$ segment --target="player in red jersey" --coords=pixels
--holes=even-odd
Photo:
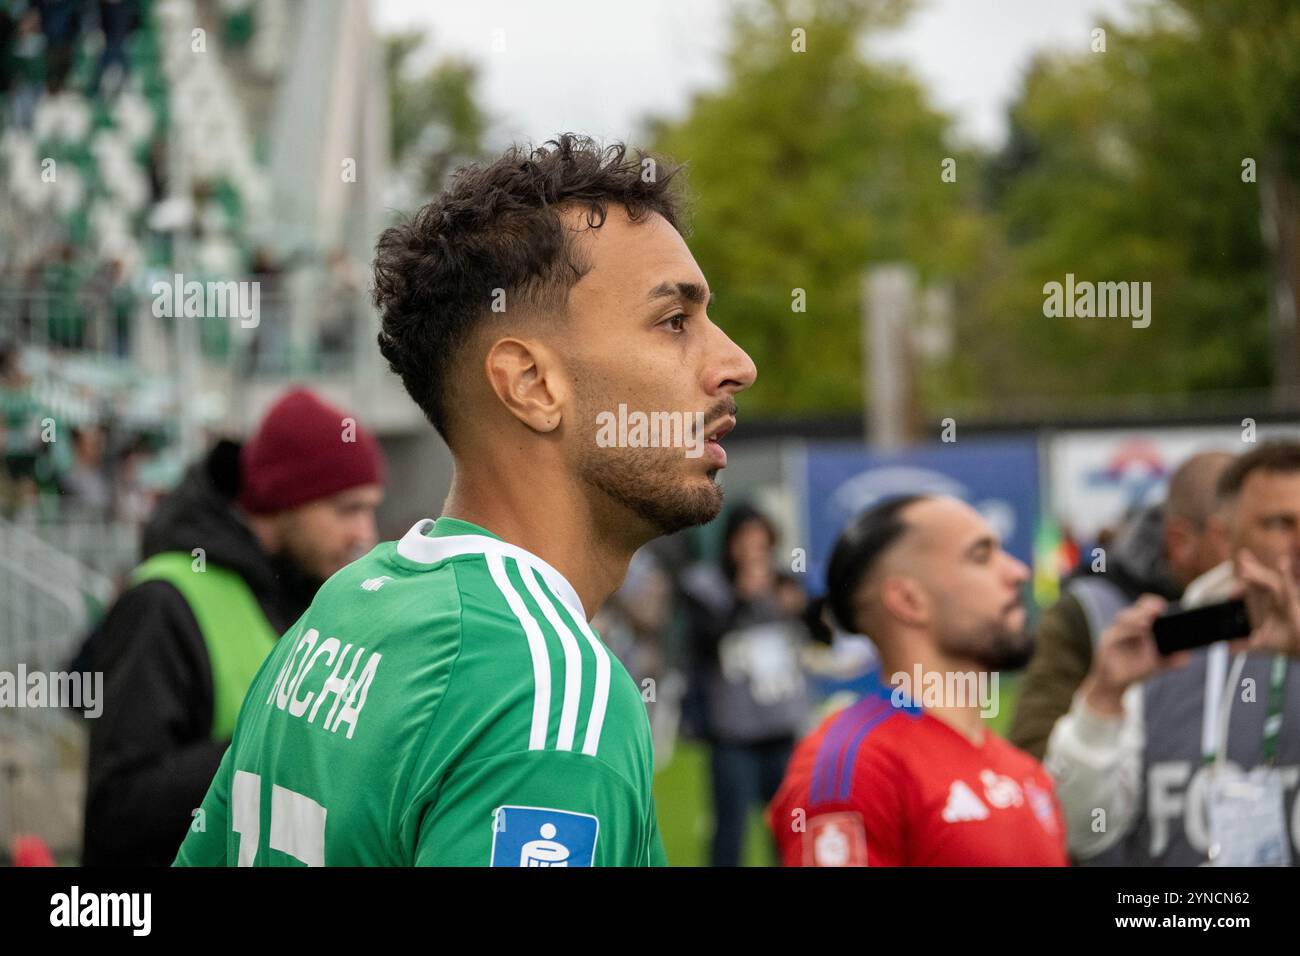
[[[881,656],[876,690],[826,720],[797,747],[780,790],[769,808],[769,821],[785,866],[924,865],[934,866],[1065,866],[1065,828],[1048,774],[1036,760],[985,729],[982,716],[996,701],[993,672],[1024,665],[1030,649],[1021,592],[1030,575],[1024,564],[1001,549],[1000,540],[975,510],[949,497],[911,496],[887,500],[863,513],[843,532],[831,556],[825,605],[844,629],[872,636]]]

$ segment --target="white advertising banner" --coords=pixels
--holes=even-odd
[[[1059,525],[1081,543],[1092,542],[1103,528],[1116,526],[1132,508],[1163,500],[1168,478],[1187,457],[1201,451],[1218,449],[1240,454],[1271,438],[1300,438],[1300,425],[1259,425],[1252,434],[1248,427],[1157,427],[1141,429],[1071,431],[1055,434],[1048,442],[1049,506]],[[1255,443],[1243,439],[1254,437]]]

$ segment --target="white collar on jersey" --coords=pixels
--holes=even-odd
[[[511,558],[541,574],[552,591],[583,621],[588,620],[581,601],[575,589],[559,572],[541,558],[519,547],[486,535],[457,535],[432,537],[424,533],[435,525],[434,519],[424,518],[413,525],[397,543],[397,551],[401,556],[417,563],[434,564],[456,555],[471,554],[494,554]]]

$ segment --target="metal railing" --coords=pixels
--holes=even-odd
[[[79,848],[85,769],[86,734],[79,714],[62,709],[53,683],[44,677],[64,672],[102,607],[113,598],[113,583],[108,576],[86,565],[30,529],[0,518],[0,669],[16,694],[11,706],[0,707],[0,852],[8,848],[15,835],[32,834],[40,836],[61,859],[72,859]],[[45,689],[38,697],[28,690],[34,674]]]
[[[344,372],[351,369],[362,328],[371,317],[359,304],[333,298],[324,291],[297,298],[284,293],[259,295],[256,316],[218,315],[191,317],[155,313],[156,296],[119,292],[102,294],[84,290],[66,293],[15,288],[0,277],[0,338],[27,346],[66,352],[90,353],[121,359],[146,372],[176,372],[181,351],[192,342],[201,358],[211,364],[228,365],[241,376]]]

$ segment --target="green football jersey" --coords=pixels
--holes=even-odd
[[[576,591],[556,570],[539,558],[469,523],[445,517],[418,522],[399,542],[386,542],[332,576],[262,665],[243,703],[230,747],[177,855],[175,865],[372,865],[637,866],[665,864],[652,795],[653,755],[648,716],[637,685],[589,625]]]

